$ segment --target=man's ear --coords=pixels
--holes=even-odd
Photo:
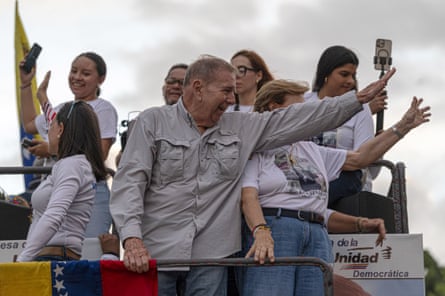
[[[201,94],[201,90],[203,86],[203,84],[201,80],[199,79],[195,79],[197,80],[193,80],[192,85],[192,87],[195,92],[196,93],[200,95]]]
[[[202,81],[203,80],[197,79],[192,82],[192,88],[196,97],[200,100],[198,101],[202,101],[202,89],[204,85]]]

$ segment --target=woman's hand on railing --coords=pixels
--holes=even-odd
[[[270,229],[260,229],[254,233],[254,242],[250,249],[245,257],[248,258],[253,256],[255,261],[259,262],[260,264],[264,264],[267,257],[271,262],[275,262],[274,251],[274,241],[272,237]]]

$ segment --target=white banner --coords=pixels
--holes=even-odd
[[[420,296],[425,295],[423,251],[422,238],[422,234],[388,234],[382,246],[375,246],[377,234],[348,234],[346,235],[330,235],[333,247],[334,257],[334,273],[344,279],[351,280],[369,294],[362,295],[384,296],[393,295],[405,295]]]
[[[4,240],[0,242],[0,263],[5,262],[13,262],[15,258],[19,255],[24,248],[27,240]],[[90,260],[99,260],[102,254],[100,243],[98,238],[86,238],[84,241],[81,259]]]
[[[18,256],[23,249],[25,245],[26,241],[24,240],[1,240],[0,243],[0,262],[13,262],[15,257]]]

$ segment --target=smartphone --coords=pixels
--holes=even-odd
[[[32,140],[28,138],[24,138],[22,141],[22,147],[24,148],[28,148],[36,145],[37,143],[32,142]]]
[[[392,63],[391,53],[392,49],[392,41],[387,39],[377,39],[376,41],[375,52],[374,61],[375,69],[378,70],[388,71],[389,70]]]
[[[35,43],[34,43],[26,57],[25,61],[22,67],[26,73],[30,73],[33,67],[35,66],[36,62],[37,59],[42,49],[42,48],[39,44]]]

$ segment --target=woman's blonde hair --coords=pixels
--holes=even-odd
[[[261,113],[265,111],[271,111],[268,106],[270,102],[275,102],[279,104],[283,104],[285,95],[301,95],[308,91],[309,87],[307,83],[281,79],[278,79],[267,82],[257,93],[257,96],[254,105],[254,111]]]

